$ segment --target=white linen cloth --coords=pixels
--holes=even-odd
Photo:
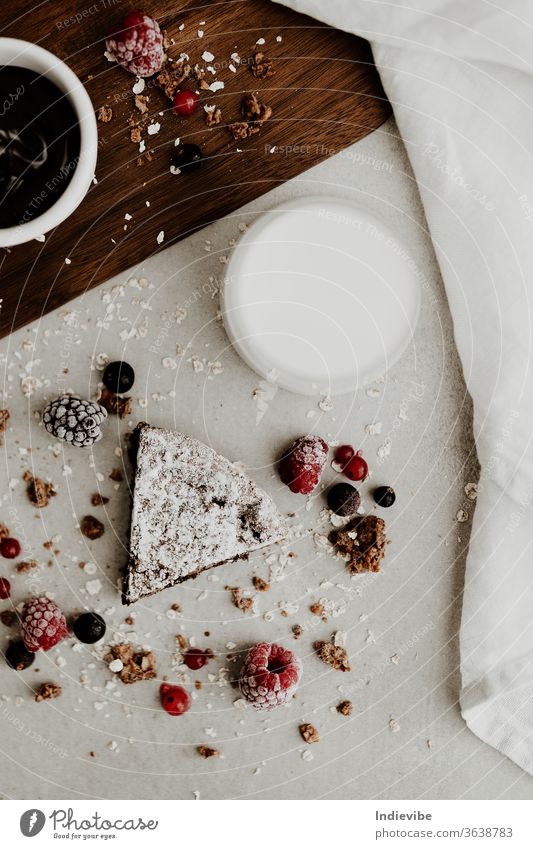
[[[471,730],[533,775],[533,335],[533,3],[529,0],[328,0],[277,0],[336,27],[363,36],[372,43],[375,60],[413,167],[447,292],[465,378],[474,403],[474,425],[481,477],[467,563],[461,631],[462,714]]]

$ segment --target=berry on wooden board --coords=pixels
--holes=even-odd
[[[197,108],[199,103],[199,96],[197,92],[187,89],[180,89],[174,94],[173,103],[175,112],[181,116],[187,117],[193,114]]]

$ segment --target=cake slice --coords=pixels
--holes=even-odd
[[[270,497],[232,463],[201,442],[183,434],[141,423],[135,429],[131,444],[134,473],[129,554],[123,589],[123,602],[127,604],[191,578],[206,570],[234,560],[244,558],[251,552],[284,538],[287,530],[286,524]]]

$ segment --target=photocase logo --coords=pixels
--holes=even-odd
[[[46,821],[45,813],[38,809],[29,809],[23,813],[20,819],[20,829],[23,835],[27,837],[33,837],[40,833],[44,826]]]

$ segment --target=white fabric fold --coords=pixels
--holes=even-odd
[[[416,176],[453,317],[455,337],[465,377],[474,405],[474,427],[481,474],[466,571],[461,633],[462,713],[468,725],[477,735],[533,774],[533,200],[533,4],[527,0],[486,1],[472,0],[280,0],[290,7],[368,39]]]

